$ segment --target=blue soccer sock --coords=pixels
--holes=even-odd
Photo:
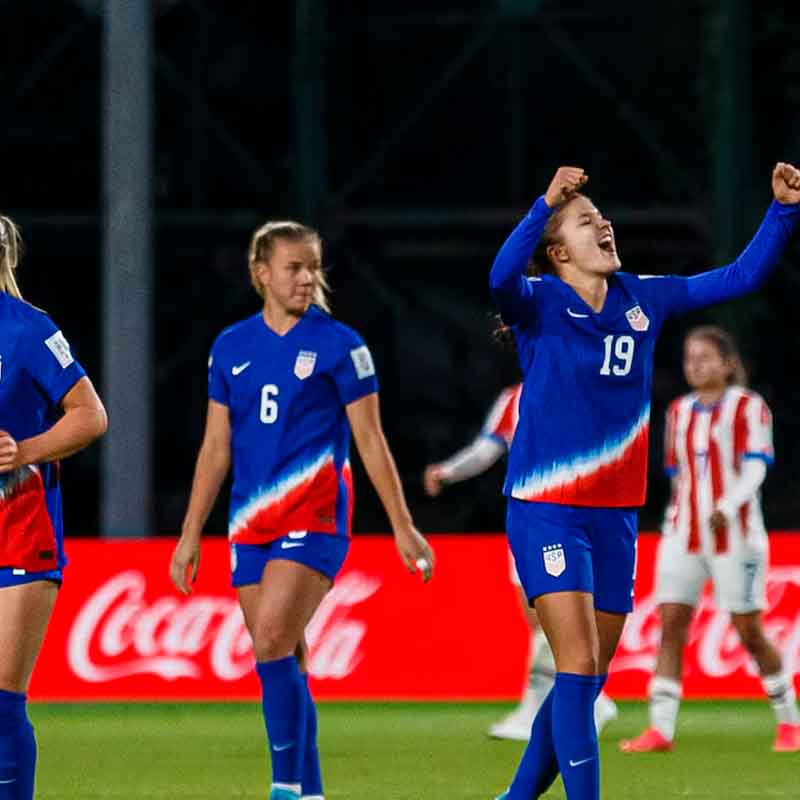
[[[305,741],[302,770],[302,796],[323,796],[323,791],[319,755],[317,745],[317,716],[316,707],[308,686],[308,675],[303,675],[306,693],[306,718]]]
[[[551,689],[539,709],[533,723],[530,737],[514,778],[508,792],[508,800],[530,800],[543,794],[556,778],[559,771],[552,735],[552,715],[554,695],[554,689]]]
[[[594,702],[605,680],[605,676],[592,676],[558,672],[555,680],[552,719],[553,741],[568,800],[599,800],[600,773],[599,768],[598,742],[593,713]]]
[[[26,710],[26,695],[18,693],[0,690],[0,800],[33,800],[34,780],[37,748],[33,728],[28,718]]]
[[[307,691],[295,655],[280,659],[256,664],[256,670],[262,686],[262,707],[267,733],[272,766],[272,784],[288,787],[299,793],[301,782],[306,726],[306,705]]]

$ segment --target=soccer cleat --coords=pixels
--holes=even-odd
[[[597,733],[600,734],[604,727],[610,722],[618,717],[618,711],[616,703],[602,691],[595,701],[594,710],[594,720]]]
[[[506,800],[509,796],[509,791],[507,790],[502,793],[502,794],[498,796],[495,800]]]
[[[269,800],[300,800],[301,796],[300,794],[284,788],[272,787],[269,796]]]
[[[776,734],[772,749],[774,752],[795,752],[800,751],[800,725],[785,723],[777,724]]]
[[[527,708],[523,706],[519,706],[504,717],[499,721],[491,725],[488,730],[488,735],[492,738],[527,742],[530,736],[533,720],[535,715]]]
[[[628,740],[624,740],[619,743],[619,748],[622,752],[629,753],[668,752],[672,751],[673,747],[673,742],[665,738],[659,731],[654,728],[648,728],[636,738]]]

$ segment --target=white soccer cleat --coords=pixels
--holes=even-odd
[[[488,734],[492,738],[519,741],[528,741],[531,731],[534,715],[531,710],[523,706],[519,706],[496,723],[492,724],[488,730]]]
[[[601,692],[596,699],[594,707],[594,717],[596,730],[599,735],[606,725],[618,717],[618,709],[616,704],[605,692]]]

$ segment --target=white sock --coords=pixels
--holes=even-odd
[[[796,725],[800,724],[800,717],[796,704],[796,695],[792,679],[782,671],[771,675],[761,677],[762,685],[775,715],[778,724],[791,724]]]
[[[664,738],[670,741],[674,739],[675,729],[682,691],[681,683],[672,679],[656,675],[651,680],[649,685],[650,711],[650,718],[651,726],[660,732]]]

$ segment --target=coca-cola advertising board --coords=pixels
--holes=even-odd
[[[437,557],[436,576],[427,586],[404,570],[389,536],[356,536],[340,575],[307,629],[313,690],[319,699],[509,700],[517,697],[524,682],[528,636],[515,588],[510,584],[508,551],[502,535],[444,535],[431,537]],[[29,693],[37,700],[101,700],[250,699],[259,696],[250,641],[229,578],[229,550],[224,538],[205,539],[199,574],[192,595],[184,598],[172,588],[167,572],[173,541],[159,539],[131,541],[68,540],[70,562]],[[687,646],[685,694],[690,697],[758,697],[762,692],[753,667],[724,614],[715,610],[707,587]],[[653,595],[653,569],[657,536],[641,535],[635,603],[612,667],[608,687],[614,697],[644,697],[660,634]],[[800,651],[800,537],[774,533],[765,625],[784,655],[786,667],[797,673]]]

